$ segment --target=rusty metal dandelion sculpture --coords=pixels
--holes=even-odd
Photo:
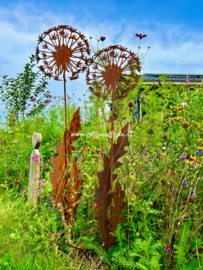
[[[38,44],[36,48],[36,59],[37,63],[41,60],[43,60],[44,66],[39,66],[39,68],[43,74],[48,76],[49,78],[53,77],[57,81],[63,81],[58,79],[61,74],[63,75],[64,87],[65,113],[65,131],[64,135],[65,155],[65,177],[62,186],[67,185],[67,165],[68,159],[67,154],[75,148],[69,146],[74,141],[76,136],[70,137],[70,131],[75,132],[81,130],[79,123],[79,108],[76,113],[75,111],[74,118],[71,123],[71,128],[69,131],[67,128],[66,101],[66,72],[71,72],[72,76],[68,78],[71,80],[76,80],[78,77],[80,72],[84,72],[88,63],[89,58],[83,56],[85,51],[90,56],[90,46],[87,40],[83,34],[70,26],[66,25],[59,25],[48,30],[43,33],[38,39]],[[52,183],[55,187],[58,192],[62,191],[62,189],[57,187],[55,176],[53,176]],[[62,198],[62,194],[57,194],[56,197],[55,202],[61,202]],[[57,161],[55,161],[55,165],[57,168],[57,172],[59,166],[62,166],[62,171],[64,170],[64,166]],[[63,145],[58,141],[60,148],[61,153],[60,158],[63,157],[62,150]],[[39,48],[40,43],[43,43],[41,51]],[[40,59],[39,54],[41,53],[42,57]],[[82,61],[86,64],[82,66]],[[69,33],[64,32],[68,29]]]
[[[86,79],[87,85],[91,80],[93,85],[88,88],[92,93],[98,97],[101,97],[105,100],[112,100],[112,122],[111,130],[113,131],[114,100],[114,92],[118,90],[115,89],[120,89],[121,94],[117,97],[120,99],[127,97],[128,92],[137,85],[140,76],[134,73],[133,66],[136,62],[136,67],[139,72],[141,72],[141,68],[139,59],[134,53],[123,47],[118,45],[114,45],[103,49],[96,53],[94,55],[90,61],[94,65],[93,67],[94,71],[90,72],[89,67],[87,68],[86,75]],[[124,81],[124,77],[127,71],[131,71],[131,73],[127,75],[128,79]],[[112,170],[113,157],[111,152],[111,172]],[[111,147],[113,144],[113,134],[112,132],[111,143]],[[112,187],[112,182],[113,174],[111,174],[111,189]],[[94,61],[99,57],[100,63]],[[130,78],[135,79],[134,83],[131,82]],[[92,79],[88,76],[92,73]],[[112,97],[108,99],[110,93]],[[123,85],[123,89],[119,88]],[[116,49],[120,52],[115,52]],[[128,54],[126,56],[125,52]]]
[[[114,100],[114,93],[119,91],[118,100],[127,97],[128,92],[137,85],[140,76],[136,75],[134,72],[134,65],[136,62],[136,67],[139,72],[141,71],[140,61],[139,60],[134,53],[119,45],[110,46],[94,54],[90,61],[94,65],[93,68],[94,71],[90,72],[89,66],[86,71],[86,80],[87,84],[92,80],[89,90],[98,97],[101,97],[105,100],[111,100],[112,104],[112,114],[111,129],[113,132]],[[112,131],[111,140],[110,158],[105,154],[103,159],[104,163],[104,171],[96,173],[99,179],[99,187],[96,187],[95,193],[96,195],[96,203],[99,208],[95,209],[96,218],[102,234],[102,238],[105,243],[104,247],[107,250],[111,246],[116,244],[116,238],[108,232],[115,232],[118,224],[124,221],[127,216],[120,216],[127,203],[121,201],[124,193],[121,189],[120,183],[117,180],[115,191],[112,192],[112,186],[113,180],[115,180],[117,176],[113,175],[113,171],[123,164],[117,160],[127,152],[123,148],[130,145],[126,136],[120,135],[116,144],[113,144],[113,133]],[[128,123],[122,130],[122,134],[127,134]],[[110,205],[111,215],[107,217],[107,210]],[[112,206],[112,197],[114,198],[115,206]],[[96,57],[100,59],[99,63],[95,62]],[[125,73],[131,71],[129,75]],[[107,228],[109,223],[111,228]],[[128,79],[127,79],[123,76],[128,76]],[[93,78],[90,78],[90,73]],[[108,194],[110,190],[110,195]],[[118,52],[114,51],[118,50]]]

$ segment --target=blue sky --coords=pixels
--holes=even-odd
[[[94,38],[91,41],[95,52],[97,49],[97,41],[101,36],[105,36],[104,47],[112,45],[122,45],[137,54],[139,41],[135,34],[144,34],[148,35],[141,42],[139,55],[143,64],[143,68],[140,74],[149,73],[156,73],[203,74],[203,19],[202,15],[203,5],[203,1],[165,1],[144,0],[136,1],[123,1],[119,0],[95,1],[82,0],[72,1],[59,0],[55,1],[10,1],[0,0],[0,75],[8,75],[8,78],[16,78],[18,73],[22,73],[26,64],[30,62],[29,56],[34,55],[38,37],[46,30],[52,27],[60,25],[70,25],[85,35],[88,40],[90,36]],[[72,97],[71,100],[81,106],[78,98],[84,98],[82,94],[86,94],[88,87],[85,80],[85,74],[80,74],[79,79],[72,81],[68,80],[66,84],[67,94]],[[64,89],[63,82],[57,82],[52,79],[48,80],[48,88],[52,96],[63,96]],[[0,99],[0,112],[1,118],[0,122],[4,123],[5,121],[3,114],[6,108]],[[150,45],[150,49],[143,60],[142,59]],[[39,69],[35,66],[32,71],[37,72]],[[4,79],[0,77],[0,86]],[[98,48],[103,48],[101,41]],[[94,53],[91,47],[91,55]],[[34,84],[38,87],[38,81]]]

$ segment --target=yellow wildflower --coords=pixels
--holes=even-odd
[[[184,150],[188,150],[187,146],[186,148],[185,146]]]
[[[166,155],[166,153],[161,153],[161,155]]]
[[[4,185],[5,184],[0,184],[0,187],[3,187]]]
[[[133,176],[131,174],[130,179],[133,179]]]
[[[99,148],[100,149],[96,149],[99,151],[103,150]]]
[[[160,146],[163,144],[161,143],[157,144]]]
[[[203,150],[203,147],[197,147],[197,150]]]
[[[197,139],[198,142],[203,141],[203,139]]]
[[[44,144],[49,145],[49,143],[46,143]]]
[[[166,142],[163,143],[166,145]]]

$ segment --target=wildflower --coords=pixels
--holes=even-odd
[[[162,85],[161,82],[162,81],[158,81],[159,85]]]
[[[130,179],[133,179],[133,176],[131,174]]]
[[[100,147],[99,149],[96,150],[101,151]]]
[[[148,100],[144,99],[143,102],[146,102]]]
[[[163,137],[163,139],[168,139],[168,137],[166,133]]]
[[[82,175],[83,175],[84,171],[84,170],[79,174]]]
[[[201,153],[201,151],[197,151],[196,154],[196,155],[200,155]]]
[[[29,101],[35,101],[37,99],[32,99]]]
[[[83,158],[81,157],[80,156],[78,160],[79,162],[82,161]]]
[[[188,103],[183,103],[185,102],[181,103],[182,107],[186,106],[187,104]]]
[[[61,205],[60,201],[58,204],[57,202],[57,206],[60,206]]]
[[[130,109],[131,108],[134,106],[134,102],[132,101],[130,101],[128,105]]]
[[[70,99],[67,103],[71,104],[69,103],[71,103]]]
[[[86,119],[89,119],[85,117],[84,119],[88,120]]]
[[[23,190],[22,191],[21,189],[20,194],[23,194],[23,196],[26,191],[25,189]]]
[[[56,96],[54,97],[52,98],[54,99],[58,97]]]
[[[78,100],[81,101],[80,97]]]
[[[105,37],[100,37],[100,40],[103,41],[107,38]]]
[[[182,126],[183,126],[184,129],[187,129],[189,126],[189,122],[185,121]]]
[[[189,202],[194,203],[194,200],[191,198],[189,198]]]
[[[87,149],[82,149],[83,153],[87,153]]]
[[[45,143],[45,145],[49,145],[49,143]]]
[[[190,194],[192,195],[194,192],[195,191],[191,191]]]
[[[5,184],[0,184],[0,187],[3,187],[4,185]]]
[[[185,185],[189,185],[189,182],[185,180],[184,183]]]
[[[52,197],[50,200],[51,204],[53,201]]]
[[[170,168],[169,170],[170,176],[174,177],[172,176],[174,176],[176,172],[171,170]]]
[[[97,207],[97,204],[95,204],[93,208],[94,209],[98,208]]]
[[[148,35],[136,34],[135,36],[140,38],[140,40]]]
[[[65,219],[65,216],[60,217],[63,219]]]
[[[52,234],[52,237],[56,237],[56,234]]]
[[[154,133],[154,131],[151,127],[151,129],[149,129],[149,132]]]

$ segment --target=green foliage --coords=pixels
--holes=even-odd
[[[35,61],[35,56],[31,55],[30,59],[30,63],[26,64],[24,72],[17,75],[20,75],[15,79],[6,79],[7,75],[2,76],[4,80],[2,86],[0,86],[2,97],[1,96],[2,101],[6,104],[6,109],[8,108],[9,115],[13,111],[18,121],[19,112],[23,112],[23,120],[24,118],[25,111],[31,106],[30,100],[34,98],[38,97],[38,95],[44,93],[43,97],[49,98],[50,94],[50,91],[45,92],[48,83],[45,75],[43,76],[38,87],[34,87],[34,83],[40,74],[39,70],[37,73],[31,71],[35,64],[31,64]],[[28,118],[39,113],[43,109],[45,108],[46,104],[43,99],[38,99],[40,100],[35,101],[33,109],[28,113],[26,113],[26,118]],[[32,94],[33,88],[36,90]],[[4,84],[4,89],[3,87]]]

